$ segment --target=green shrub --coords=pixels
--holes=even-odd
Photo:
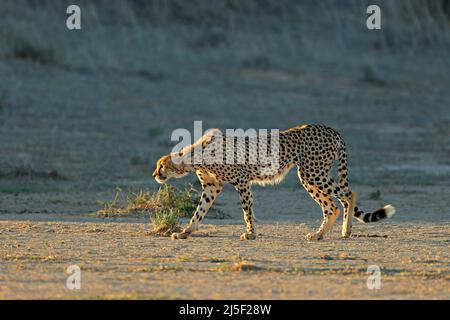
[[[179,215],[175,212],[171,210],[167,211],[163,211],[157,212],[152,216],[151,221],[153,228],[152,233],[161,235],[170,236],[173,232],[177,232],[181,230],[180,225]]]
[[[100,202],[103,208],[97,212],[105,216],[119,214],[147,214],[151,216],[156,214],[173,213],[180,217],[185,217],[190,216],[197,206],[197,200],[198,192],[192,185],[181,190],[170,185],[165,185],[154,192],[147,190],[140,190],[136,193],[131,191],[125,192],[119,188],[116,191],[114,198],[110,201]]]
[[[150,232],[151,235],[170,236],[173,232],[177,232],[181,231],[180,224],[180,217],[190,216],[197,206],[197,190],[191,185],[186,188],[180,190],[170,185],[164,185],[155,192],[140,189],[138,193],[134,193],[130,191],[125,192],[118,187],[115,194],[111,201],[100,202],[103,208],[96,212],[104,217],[121,215],[126,214],[149,215],[153,228]]]

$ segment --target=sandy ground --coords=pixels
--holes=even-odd
[[[255,241],[242,241],[238,240],[244,226],[205,224],[201,231],[186,241],[173,241],[167,238],[147,236],[149,226],[144,223],[126,223],[2,221],[0,237],[0,298],[45,299],[49,298],[68,299],[250,299],[449,299],[449,225],[426,223],[386,223],[381,226],[356,225],[354,232],[358,236],[342,241],[336,229],[327,240],[319,242],[307,242],[301,238],[311,227],[305,224],[263,223],[259,228],[260,238]],[[66,289],[66,267],[76,264],[81,268],[81,290]],[[367,289],[367,267],[375,264],[381,268],[381,289]]]
[[[389,221],[373,224],[354,223],[353,238],[340,239],[340,219],[327,239],[317,242],[307,242],[302,237],[320,225],[320,210],[302,189],[276,188],[260,188],[255,193],[259,238],[254,241],[240,241],[239,236],[244,229],[237,196],[226,188],[217,206],[232,215],[227,220],[207,219],[200,231],[187,240],[177,241],[148,235],[151,226],[145,218],[126,217],[117,219],[101,219],[92,214],[2,214],[0,224],[0,299],[52,298],[65,299],[305,299],[450,299],[450,268],[449,261],[450,225],[447,212],[425,207],[431,202],[437,207],[445,206],[445,201],[433,187],[424,188],[420,196],[413,192],[416,188],[390,188],[388,195],[382,195],[382,200],[369,200],[366,195],[372,189],[362,186],[358,188],[365,208],[372,208],[387,202],[395,204],[399,212]],[[67,290],[66,285],[66,268],[72,264],[81,267],[81,290]],[[368,277],[367,268],[372,265],[380,266],[381,273],[381,290],[369,290],[366,285]],[[277,197],[283,197],[282,207],[273,199]]]

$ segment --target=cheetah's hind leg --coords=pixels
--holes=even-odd
[[[309,241],[318,240],[322,240],[325,234],[327,234],[332,228],[337,218],[340,214],[340,211],[334,203],[331,198],[323,193],[317,188],[313,188],[313,192],[310,192],[310,194],[317,203],[321,206],[323,214],[323,220],[321,225],[318,230],[314,233],[308,233],[304,238]]]
[[[337,218],[340,214],[340,211],[334,203],[330,196],[323,191],[323,186],[321,189],[311,181],[307,180],[303,174],[302,176],[301,170],[298,170],[298,175],[301,182],[303,186],[314,200],[322,209],[323,215],[323,219],[322,223],[317,232],[313,233],[308,233],[304,238],[309,241],[318,240],[322,240],[325,234],[329,232],[332,228]]]

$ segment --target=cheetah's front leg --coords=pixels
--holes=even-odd
[[[240,196],[241,201],[241,205],[244,213],[244,219],[246,223],[247,231],[241,235],[240,240],[251,240],[256,239],[256,234],[254,225],[253,212],[253,207],[252,209],[253,202],[251,189],[250,185],[236,185],[235,187],[238,192]]]
[[[199,174],[200,181],[202,185],[202,193],[201,197],[200,202],[188,226],[180,233],[173,233],[171,236],[172,239],[186,239],[193,231],[197,230],[200,223],[205,216],[217,197],[220,193],[222,189],[220,182],[210,177],[209,178],[204,175]]]

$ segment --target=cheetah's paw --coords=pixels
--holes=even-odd
[[[251,233],[245,232],[247,233],[243,233],[240,237],[241,240],[252,240],[256,239],[256,235],[255,233]]]
[[[342,237],[345,238],[349,238],[351,234],[351,230],[350,229],[346,230],[343,229],[342,232]]]
[[[187,232],[182,232],[180,233],[174,233],[171,235],[171,239],[174,240],[180,239],[184,239],[189,238],[187,237],[191,234]]]
[[[307,241],[322,240],[323,238],[323,236],[321,234],[317,233],[308,233],[305,237],[305,238]]]

